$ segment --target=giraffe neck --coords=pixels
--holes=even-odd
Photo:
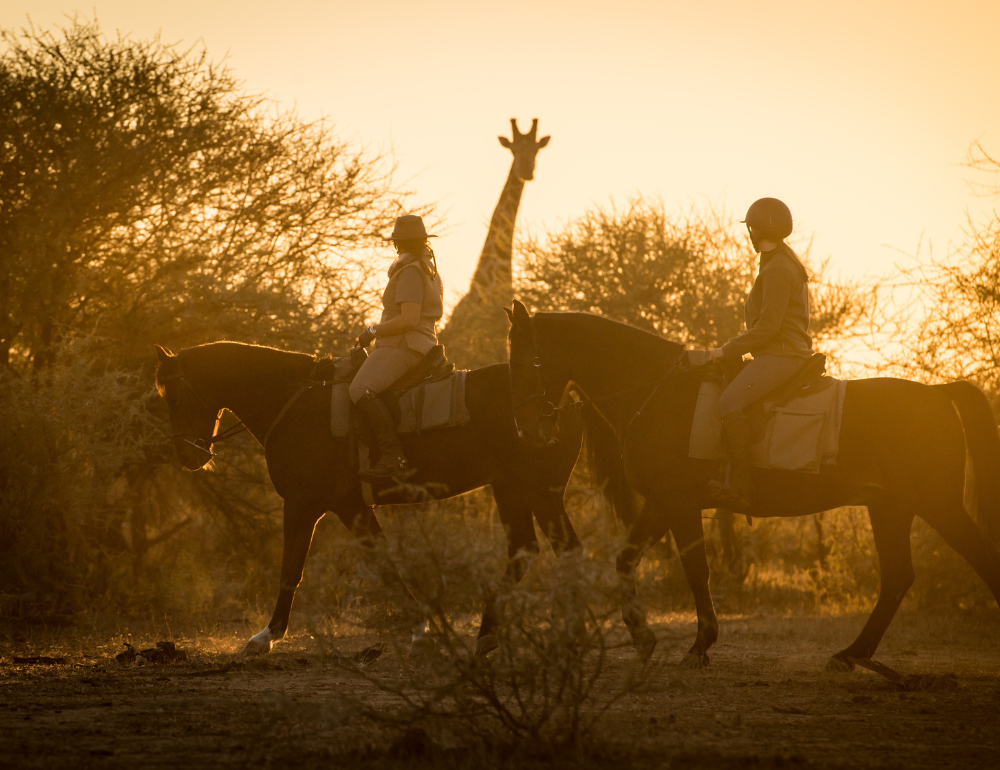
[[[512,245],[514,226],[525,183],[515,174],[515,164],[512,163],[511,169],[492,217],[489,230],[471,282],[471,289],[482,298],[494,297],[498,291],[503,293],[502,301],[506,301],[506,295],[512,293]]]

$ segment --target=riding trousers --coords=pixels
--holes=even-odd
[[[350,384],[349,393],[352,402],[356,403],[367,392],[381,393],[407,372],[419,364],[424,355],[405,346],[395,347],[376,346],[371,352]]]
[[[723,417],[738,411],[765,396],[770,392],[793,377],[805,363],[805,358],[764,354],[755,356],[734,379],[720,397],[719,406]]]

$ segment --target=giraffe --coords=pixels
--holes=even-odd
[[[533,179],[537,151],[548,144],[550,135],[536,140],[538,119],[533,119],[530,131],[523,134],[518,130],[516,119],[511,118],[513,140],[498,136],[500,144],[512,152],[514,160],[491,220],[489,230],[468,291],[456,305],[446,326],[439,334],[439,339],[446,347],[449,358],[465,369],[506,361],[507,320],[501,308],[511,304],[513,297],[512,274],[512,245],[515,221],[525,182]]]

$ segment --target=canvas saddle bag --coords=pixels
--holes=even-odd
[[[819,354],[806,361],[801,370],[791,380],[745,410],[752,432],[751,461],[755,467],[818,474],[823,466],[835,464],[839,448],[839,438],[846,381],[825,376],[825,357]],[[701,382],[689,442],[689,456],[698,459],[721,461],[726,459],[722,438],[722,418],[718,402],[727,380],[718,368],[706,367],[706,372]],[[690,363],[707,362],[707,351],[689,351]]]

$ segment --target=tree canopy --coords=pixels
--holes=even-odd
[[[355,256],[398,214],[404,194],[393,187],[390,164],[337,138],[328,123],[308,123],[257,96],[247,95],[231,71],[210,61],[205,50],[182,50],[159,42],[104,38],[96,23],[75,22],[61,33],[3,32],[6,49],[0,63],[0,363],[20,368],[50,364],[57,340],[68,331],[98,332],[127,357],[147,356],[151,340],[183,345],[224,336],[316,350],[358,325],[368,309],[365,279],[371,269]]]

